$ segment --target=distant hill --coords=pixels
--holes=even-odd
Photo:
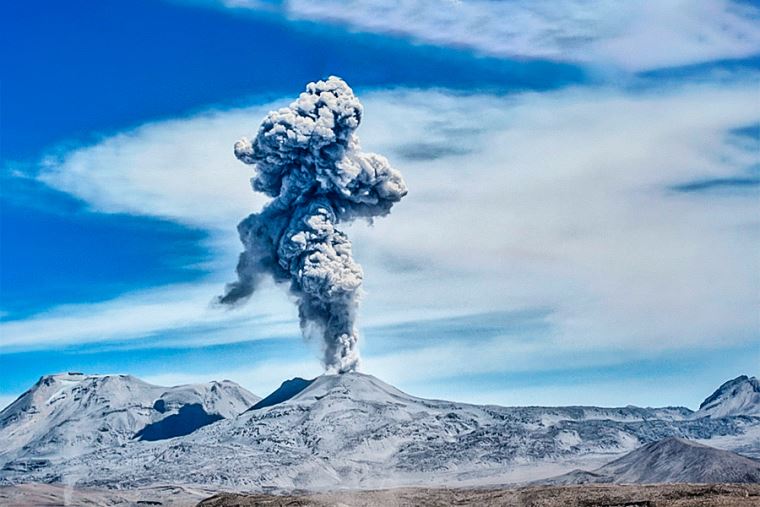
[[[760,462],[729,451],[717,449],[688,440],[672,437],[645,445],[591,472],[576,470],[564,475],[541,482],[556,485],[603,483],[636,484],[678,483],[760,483]]]

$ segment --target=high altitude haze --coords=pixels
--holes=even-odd
[[[259,213],[251,214],[237,226],[245,250],[240,256],[237,268],[238,281],[228,285],[220,303],[232,304],[249,297],[263,278],[270,274],[277,283],[289,282],[289,290],[297,299],[301,328],[305,337],[322,337],[324,341],[324,364],[326,369],[341,372],[356,370],[359,360],[355,321],[363,275],[361,267],[353,258],[349,238],[337,228],[338,223],[387,215],[393,205],[408,193],[400,173],[382,156],[363,152],[354,133],[362,120],[362,105],[345,82],[336,76],[323,81],[309,83],[305,91],[289,107],[270,112],[261,125],[253,143],[245,138],[235,143],[235,155],[241,161],[255,166],[256,172],[251,181],[254,190],[275,198]]]

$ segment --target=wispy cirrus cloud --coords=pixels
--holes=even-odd
[[[482,54],[515,58],[543,58],[617,67],[632,71],[641,71],[694,64],[717,60],[748,57],[760,52],[760,11],[752,3],[727,0],[636,0],[621,2],[613,0],[595,1],[582,0],[540,1],[522,0],[501,1],[479,0],[326,0],[318,2],[307,0],[288,0],[274,4],[257,0],[215,0],[208,3],[238,9],[250,9],[280,12],[289,18],[337,24],[354,30],[406,37],[424,43],[466,48]]]
[[[599,88],[502,96],[411,90],[363,93],[367,113],[360,132],[366,149],[387,154],[404,172],[410,187],[409,199],[372,228],[357,227],[350,231],[356,254],[365,267],[367,296],[361,310],[360,327],[417,321],[446,316],[533,309],[545,310],[542,334],[556,350],[636,350],[653,356],[667,350],[747,343],[756,340],[759,279],[753,260],[760,242],[757,188],[749,186],[729,192],[678,192],[672,188],[701,181],[743,177],[758,164],[757,151],[736,130],[760,121],[756,100],[756,75],[735,75],[733,80],[706,81],[699,84],[626,90]],[[134,339],[145,336],[191,342],[250,339],[272,334],[252,317],[268,307],[266,321],[296,323],[284,294],[274,290],[254,296],[249,314],[218,313],[207,306],[233,269],[238,249],[234,226],[245,213],[261,203],[247,188],[247,168],[230,160],[230,141],[252,132],[264,108],[255,107],[149,124],[95,144],[45,158],[39,177],[49,185],[86,200],[95,210],[160,216],[209,230],[218,239],[214,279],[201,288],[167,287],[161,297],[143,292],[108,302],[54,309],[46,314],[0,324],[4,344],[20,349],[65,343]],[[521,349],[484,341],[482,358],[467,364],[476,371],[489,356],[505,368]],[[414,354],[420,345],[413,339],[393,343],[393,354]],[[383,336],[367,333],[374,358],[384,355]],[[423,156],[430,145],[450,147]],[[523,339],[535,338],[535,329],[525,329]],[[473,338],[463,331],[459,345]],[[410,151],[410,143],[420,143],[419,149]],[[205,334],[213,326],[223,331]]]
[[[64,305],[23,319],[0,322],[0,350],[7,352],[33,350],[108,342],[127,342],[139,340],[144,348],[146,341],[153,346],[169,346],[176,337],[183,345],[223,343],[282,337],[291,337],[298,334],[295,317],[279,299],[271,296],[273,288],[264,289],[261,300],[254,306],[232,310],[222,310],[211,305],[212,300],[221,290],[223,283],[180,284],[134,292],[109,300],[85,304]]]

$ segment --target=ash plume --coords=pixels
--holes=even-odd
[[[234,304],[248,298],[267,275],[279,283],[288,283],[290,292],[297,300],[301,328],[305,338],[320,337],[324,340],[324,367],[330,371],[345,372],[355,370],[359,361],[355,321],[363,275],[361,267],[352,257],[351,242],[336,226],[360,218],[371,219],[389,214],[393,205],[408,192],[400,172],[392,168],[386,158],[376,154],[363,152],[354,133],[362,119],[363,107],[351,89],[342,79],[333,76],[324,81],[309,83],[303,93],[289,107],[270,112],[263,121],[253,142],[243,138],[235,144],[234,151],[238,159],[255,167],[255,174],[251,180],[253,189],[273,198],[262,210],[247,217],[237,227],[244,248],[237,266],[238,280],[228,285],[219,303]]]

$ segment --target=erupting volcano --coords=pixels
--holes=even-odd
[[[228,285],[219,301],[224,304],[232,304],[248,298],[265,276],[272,276],[277,283],[289,283],[289,290],[297,299],[301,328],[305,338],[320,337],[324,340],[324,365],[327,370],[341,373],[355,370],[359,364],[358,337],[355,323],[363,276],[362,268],[353,258],[349,238],[336,227],[357,218],[371,219],[389,214],[393,205],[406,195],[407,187],[400,173],[383,156],[363,152],[354,133],[362,120],[363,106],[345,82],[336,77],[308,84],[305,91],[289,107],[270,112],[262,123],[254,140],[242,139],[235,144],[235,156],[244,163],[254,165],[256,172],[252,180],[252,188],[273,198],[260,213],[251,214],[237,226],[244,249],[237,266],[238,280]]]

